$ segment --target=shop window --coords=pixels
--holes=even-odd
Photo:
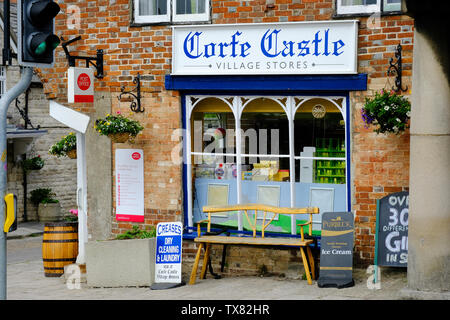
[[[196,222],[205,218],[201,208],[206,205],[219,205],[243,203],[258,203],[286,207],[296,207],[319,206],[322,212],[348,210],[347,193],[346,112],[346,103],[344,97],[228,96],[186,96],[187,142],[186,148],[189,159],[187,177],[191,177],[187,182],[188,216],[190,227]],[[292,216],[280,216],[272,224],[267,232],[288,233],[298,233],[297,223],[308,218],[302,215]],[[246,230],[246,221],[239,212],[229,217],[217,215],[213,217],[213,224]],[[312,230],[320,230],[320,220],[317,226]],[[258,213],[257,218],[263,217]]]
[[[296,182],[332,184],[343,184],[346,182],[345,145],[345,125],[343,116],[337,106],[334,103],[328,100],[318,98],[305,101],[299,101],[300,106],[297,110],[294,120],[295,126],[295,155],[297,156],[296,167]],[[323,158],[323,160],[316,159]]]
[[[192,200],[193,220],[197,221],[205,218],[202,211],[202,207],[206,205],[224,205],[237,203],[235,139],[235,119],[230,104],[231,100],[207,97],[200,98],[191,98],[190,102],[193,106],[190,119],[191,153],[192,191],[190,196]],[[213,223],[218,223],[223,222],[220,214],[213,217]],[[230,222],[237,227],[237,220]]]
[[[192,22],[209,21],[209,0],[134,0],[134,19],[136,23],[141,23],[184,22]]]
[[[367,14],[379,12],[384,12],[401,11],[401,0],[337,0],[337,14]]]

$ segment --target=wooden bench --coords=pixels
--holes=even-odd
[[[238,245],[273,246],[280,246],[299,247],[308,283],[313,284],[311,279],[315,279],[315,273],[314,260],[309,245],[313,243],[314,239],[305,239],[304,227],[309,226],[308,234],[312,235],[312,214],[319,214],[319,208],[315,207],[303,208],[293,208],[277,207],[259,204],[240,204],[242,205],[219,206],[204,206],[202,211],[208,213],[208,219],[197,222],[197,237],[193,240],[199,244],[191,275],[189,284],[194,284],[195,282],[202,249],[205,248],[205,250],[200,278],[204,280],[209,257],[211,244]],[[252,236],[235,236],[209,235],[211,228],[211,215],[214,213],[232,213],[230,212],[243,211],[252,231]],[[300,226],[300,237],[265,237],[265,231],[278,214],[290,215],[295,214],[309,214],[309,222],[297,225]],[[207,232],[202,235],[200,225],[207,222]],[[263,219],[258,219],[258,212],[263,212]],[[272,213],[272,217],[268,219],[268,213]],[[257,225],[258,220],[262,220],[260,226]],[[258,226],[261,230],[260,234],[257,233]],[[254,217],[250,218],[252,210]],[[306,247],[306,255],[304,249]]]

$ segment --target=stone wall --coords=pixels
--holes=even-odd
[[[28,99],[28,115],[33,126],[48,131],[45,135],[37,138],[32,142],[30,150],[27,154],[28,158],[39,155],[45,161],[45,165],[41,170],[29,172],[27,176],[27,198],[29,198],[32,190],[39,188],[51,188],[55,194],[55,198],[60,201],[63,212],[69,214],[69,210],[76,207],[76,160],[72,160],[66,157],[62,158],[57,158],[48,154],[49,147],[64,135],[69,133],[71,130],[49,116],[49,102],[43,92],[42,85],[38,82],[34,82],[30,89]],[[24,213],[23,192],[23,171],[20,162],[20,155],[14,155],[13,139],[8,139],[8,192],[14,193],[18,198],[17,204],[19,221],[23,220]],[[24,121],[15,106],[15,102],[12,102],[8,110],[8,123],[18,126],[24,126]],[[19,68],[15,66],[7,68],[7,89],[15,85],[20,78]],[[29,200],[27,203],[27,220],[37,220],[37,209]],[[25,94],[22,94],[19,98],[21,110],[25,107]],[[31,129],[30,124],[27,128]]]

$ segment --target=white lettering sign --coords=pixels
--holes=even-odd
[[[356,59],[357,55],[357,20],[349,21],[328,21],[300,23],[254,24],[220,25],[177,26],[173,27],[174,40],[173,48],[172,75],[239,74],[351,74],[357,73]]]

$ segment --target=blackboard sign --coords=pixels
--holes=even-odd
[[[327,212],[322,214],[322,221],[320,263],[320,272],[318,282],[318,287],[336,287],[340,288],[349,287],[354,285],[354,281],[352,277],[353,253],[354,223],[352,212]]]
[[[389,195],[377,201],[377,223],[375,259],[375,265],[386,266],[403,267],[407,267],[408,245],[409,192],[397,192]]]

